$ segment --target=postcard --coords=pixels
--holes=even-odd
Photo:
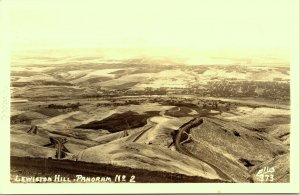
[[[3,39],[1,77],[1,134],[3,167],[1,164],[1,192],[22,194],[107,193],[285,193],[299,192],[299,13],[299,0],[286,1],[214,0],[142,1],[132,0],[116,1],[100,0],[74,1],[28,0],[24,1],[4,1],[0,2],[2,11],[1,35]]]

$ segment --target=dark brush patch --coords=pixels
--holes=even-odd
[[[235,136],[240,137],[240,133],[239,133],[236,131],[233,132]]]
[[[136,112],[129,111],[127,112],[114,114],[100,121],[93,121],[87,124],[83,124],[76,127],[76,128],[89,129],[95,129],[93,130],[103,129],[107,130],[110,132],[117,132],[130,129],[141,127],[147,124],[147,119],[154,116],[159,115],[159,111],[151,111],[140,114]]]
[[[288,131],[287,133],[285,133],[277,137],[280,139],[290,134]]]
[[[238,160],[242,163],[244,163],[242,164],[246,167],[250,167],[255,165],[253,164],[248,160],[243,158],[241,158]]]

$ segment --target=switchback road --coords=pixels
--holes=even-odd
[[[224,179],[228,182],[234,182],[230,177],[217,167],[210,163],[200,158],[189,151],[182,145],[182,142],[186,140],[187,139],[183,139],[183,135],[189,135],[190,131],[192,128],[200,125],[203,123],[203,119],[199,118],[194,118],[180,127],[178,131],[177,135],[175,139],[175,146],[178,151],[184,154],[193,158],[195,158],[207,164],[213,168],[220,177]]]

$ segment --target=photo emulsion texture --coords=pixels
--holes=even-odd
[[[251,64],[183,64],[164,59],[117,59],[105,58],[105,54],[135,52],[130,50],[108,51],[104,49],[83,50],[69,49],[60,49],[41,52],[27,52],[14,56],[11,67],[11,182],[177,182],[243,182],[289,182],[290,98],[290,72],[289,65],[281,64],[272,65],[268,64],[255,65]]]
[[[291,71],[290,48],[294,14],[295,3],[284,1],[241,1],[237,0],[223,1],[120,1],[65,1],[55,2],[46,0],[42,2],[28,1],[9,1],[11,32],[10,88],[11,98],[10,129],[10,155],[11,171],[10,182],[15,183],[201,183],[290,183],[290,133],[291,129],[290,94]]]

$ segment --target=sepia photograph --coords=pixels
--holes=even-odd
[[[115,192],[108,184],[114,188],[130,188],[130,192],[136,192],[135,186],[145,186],[137,192],[149,193],[158,192],[253,192],[260,189],[264,192],[296,192],[300,187],[294,184],[299,181],[299,83],[299,23],[299,1],[242,0],[164,1],[108,0],[68,1],[33,0],[15,1],[0,1],[5,14],[6,32],[9,38],[4,38],[9,53],[7,95],[9,103],[6,107],[1,104],[1,112],[7,113],[7,153],[9,178],[4,180],[11,185],[32,190],[43,189],[43,185],[58,185],[73,190],[64,184],[81,185],[81,192]],[[231,190],[228,185],[248,186]],[[204,184],[215,184],[220,186],[207,188]],[[96,187],[85,190],[85,186],[92,184]],[[183,189],[184,185],[192,185],[193,189]],[[176,185],[182,186],[180,191],[174,191]],[[155,189],[157,185],[162,185],[161,190]],[[101,186],[105,186],[106,190],[101,191]],[[52,188],[46,193],[52,193]]]

